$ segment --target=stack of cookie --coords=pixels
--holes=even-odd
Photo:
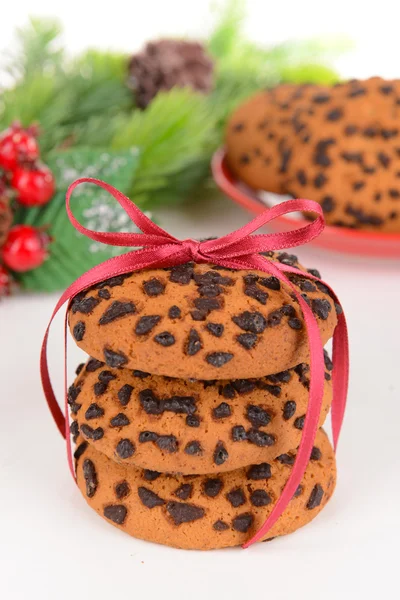
[[[69,325],[77,344],[92,357],[80,367],[69,394],[78,485],[89,504],[108,521],[136,537],[180,548],[209,549],[243,544],[261,527],[278,499],[289,476],[299,444],[308,403],[309,372],[307,336],[300,308],[289,288],[262,272],[235,271],[213,265],[189,263],[171,268],[140,271],[110,279],[75,297],[69,308]],[[285,512],[267,535],[268,539],[294,531],[315,517],[331,497],[336,478],[334,453],[325,433],[319,430],[304,478]],[[292,278],[317,317],[323,344],[330,340],[337,322],[337,308],[326,287],[295,274]],[[326,353],[325,391],[320,421],[321,426],[331,405],[331,361]],[[266,259],[292,265],[304,271],[294,255],[269,253]]]
[[[332,225],[392,232],[400,232],[400,179],[400,80],[387,80],[376,77],[363,81],[352,80],[333,86],[283,84],[271,90],[262,91],[248,100],[233,113],[226,131],[226,151],[230,168],[239,179],[253,188],[315,200],[321,204],[327,223]]]

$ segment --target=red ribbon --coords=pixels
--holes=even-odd
[[[310,358],[310,382],[308,407],[303,429],[301,441],[292,470],[280,497],[267,520],[251,539],[242,546],[246,548],[263,538],[285,510],[301,481],[310,457],[318,427],[324,388],[324,360],[322,343],[317,322],[312,311],[297,289],[287,277],[286,273],[296,273],[321,282],[329,289],[334,300],[338,301],[336,296],[326,283],[310,274],[278,262],[270,262],[258,253],[280,250],[305,244],[319,235],[324,227],[323,211],[318,203],[307,200],[289,200],[265,211],[243,227],[218,239],[201,242],[192,239],[178,240],[154,223],[127,197],[107,183],[91,178],[83,178],[76,181],[69,187],[66,197],[66,208],[70,221],[79,232],[96,241],[110,245],[142,248],[110,259],[89,270],[68,287],[57,303],[44,337],[41,354],[41,375],[44,392],[52,415],[62,435],[66,438],[68,459],[71,472],[75,479],[70,439],[67,397],[66,349],[67,339],[67,313],[65,319],[65,416],[58,404],[50,380],[47,358],[47,344],[50,326],[56,314],[62,306],[80,292],[101,281],[120,274],[147,268],[174,266],[190,261],[198,263],[209,263],[235,269],[259,270],[274,276],[289,287],[296,297],[303,313],[308,339]],[[70,208],[70,201],[73,190],[82,183],[92,183],[109,192],[126,212],[142,233],[110,233],[88,230],[77,221]],[[333,387],[332,420],[333,443],[336,450],[344,414],[347,394],[349,365],[348,356],[348,338],[345,316],[341,312],[333,337]],[[316,214],[315,220],[290,232],[251,235],[256,231],[279,216],[298,211]]]

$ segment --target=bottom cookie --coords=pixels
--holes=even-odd
[[[212,476],[203,475],[175,476],[137,468],[131,465],[118,464],[99,452],[86,442],[81,442],[75,450],[77,482],[89,505],[108,521],[134,537],[174,547],[188,549],[208,549],[228,547],[243,544],[262,526],[280,495],[290,473],[294,458],[294,453],[282,455],[270,463],[264,463]],[[309,464],[302,481],[285,512],[267,534],[266,539],[291,533],[309,522],[319,513],[332,495],[336,481],[336,467],[333,449],[324,431],[319,430]]]

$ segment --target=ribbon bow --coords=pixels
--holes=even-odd
[[[101,281],[120,274],[153,267],[175,266],[190,261],[198,263],[210,263],[234,269],[255,269],[273,275],[292,290],[302,310],[308,338],[310,361],[310,381],[308,406],[300,444],[292,470],[281,495],[265,523],[243,547],[248,547],[262,538],[284,512],[302,479],[310,457],[318,428],[324,388],[324,364],[323,349],[316,317],[300,293],[287,276],[291,273],[298,274],[320,282],[328,288],[333,300],[338,301],[336,295],[325,282],[292,266],[266,260],[259,253],[285,249],[301,245],[310,241],[319,235],[324,227],[323,211],[318,203],[307,200],[289,200],[265,211],[240,229],[218,239],[200,242],[192,239],[180,240],[172,236],[150,220],[133,202],[109,184],[92,178],[77,179],[69,188],[66,197],[66,209],[71,223],[79,232],[96,241],[109,245],[142,248],[109,259],[86,272],[67,288],[57,303],[44,337],[41,354],[41,375],[44,392],[53,417],[61,433],[67,439],[67,453],[71,473],[75,479],[70,440],[67,394],[66,355],[67,313],[65,317],[65,417],[58,404],[50,380],[47,358],[47,341],[51,324],[56,314],[63,305],[77,294]],[[126,212],[142,233],[112,233],[92,231],[81,225],[74,216],[70,207],[71,196],[75,188],[82,183],[92,183],[109,192]],[[346,321],[342,312],[333,336],[333,376],[332,427],[334,448],[336,449],[345,410],[348,382],[348,341]],[[295,211],[304,211],[315,214],[315,220],[290,232],[251,235],[256,231],[279,216]]]

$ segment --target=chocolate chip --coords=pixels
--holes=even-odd
[[[100,382],[106,384],[107,386],[109,382],[115,379],[116,379],[116,375],[111,372],[112,371],[106,370],[104,370],[99,373],[98,378]]]
[[[389,197],[393,199],[399,199],[400,197],[400,191],[392,188],[393,189],[389,189],[388,194],[389,192]]]
[[[330,371],[334,370],[333,369],[333,363],[329,356],[329,355],[325,349],[324,351],[324,359],[325,367]]]
[[[384,85],[379,88],[380,92],[384,95],[386,95],[390,94],[393,90],[393,86],[391,85]]]
[[[220,493],[223,487],[223,483],[222,480],[215,478],[208,478],[210,479],[206,479],[203,485],[203,490],[205,494],[209,497],[214,498]]]
[[[356,126],[352,125],[348,125],[347,127],[346,125],[345,132],[344,130],[346,136],[350,136],[355,134],[356,132],[357,134],[358,129]]]
[[[221,305],[219,300],[214,298],[207,298],[201,297],[203,298],[197,298],[194,300],[194,304],[196,308],[202,312],[203,312],[207,313],[217,309],[221,308]]]
[[[239,158],[239,163],[242,165],[246,165],[250,163],[250,157],[248,154],[244,153],[245,154],[241,154],[241,155]]]
[[[138,495],[143,505],[150,509],[155,507],[164,505],[166,502],[155,493],[149,489],[144,487],[138,487]]]
[[[88,425],[87,424],[83,424],[79,427],[81,432],[86,438],[91,439],[94,441],[98,441],[99,439],[103,438],[104,434],[104,430],[100,427],[94,429]]]
[[[267,292],[265,292],[259,288],[255,285],[249,285],[245,287],[244,291],[245,295],[254,299],[257,300],[260,304],[265,305],[269,296]]]
[[[262,389],[266,390],[271,394],[276,397],[280,397],[282,389],[279,385],[272,385],[260,382],[259,386],[261,390]]]
[[[203,449],[199,441],[191,441],[186,444],[184,451],[187,455],[194,456],[201,456],[203,453]]]
[[[297,429],[302,430],[304,426],[305,419],[305,415],[303,415],[295,419],[294,423],[294,427]]]
[[[272,501],[270,496],[269,495],[266,491],[261,489],[257,489],[252,492],[250,496],[250,501],[253,505],[257,507],[261,507],[269,505]]]
[[[175,344],[175,338],[170,332],[164,331],[154,337],[154,341],[158,343],[160,345],[164,347],[168,347],[174,344]]]
[[[232,384],[230,383],[229,383],[219,388],[219,394],[228,399],[232,399],[236,396],[236,392]]]
[[[240,123],[237,123],[232,126],[232,130],[236,132],[239,132],[243,130],[244,128],[244,124],[239,122]]]
[[[212,414],[215,419],[219,419],[226,418],[231,416],[231,408],[227,403],[223,402],[213,409]]]
[[[157,479],[161,474],[159,472],[146,469],[143,474],[144,478],[148,481],[153,481]]]
[[[271,420],[271,417],[269,413],[260,407],[255,405],[248,405],[246,412],[246,417],[251,423],[255,428],[265,426],[269,424]]]
[[[323,320],[327,319],[331,310],[331,305],[329,301],[325,299],[313,299],[312,302],[312,309],[313,311],[317,316]]]
[[[74,454],[74,458],[78,461],[87,448],[88,447],[88,443],[86,441],[84,442],[83,442],[75,449]]]
[[[250,528],[253,522],[254,518],[252,514],[250,513],[244,513],[242,514],[237,516],[233,519],[232,524],[233,528],[237,531],[242,533],[246,533]]]
[[[88,420],[95,419],[103,416],[104,415],[104,411],[98,404],[94,403],[92,403],[88,408],[85,413],[85,419]]]
[[[232,359],[234,355],[230,353],[224,352],[214,352],[216,353],[207,354],[206,357],[206,361],[211,365],[217,368],[219,368],[223,366],[227,363]]]
[[[98,481],[96,472],[94,464],[90,459],[85,459],[83,463],[83,475],[85,480],[86,486],[86,493],[87,497],[92,498],[97,490]]]
[[[208,311],[207,311],[194,310],[190,312],[191,316],[194,321],[205,321],[208,314]]]
[[[283,419],[286,421],[293,417],[296,411],[296,402],[294,401],[288,401],[284,403],[283,412]]]
[[[386,169],[390,166],[391,160],[391,158],[386,154],[382,152],[379,152],[377,155],[378,160],[382,166]]]
[[[218,442],[214,451],[213,458],[215,464],[219,466],[223,464],[228,460],[229,456],[228,452],[222,442]]]
[[[251,480],[265,480],[271,478],[271,468],[270,464],[266,463],[262,463],[258,465],[252,465],[247,473],[247,478]]]
[[[263,278],[259,278],[258,282],[259,284],[272,290],[279,291],[281,287],[280,282],[278,278],[274,276],[270,276],[272,277]]]
[[[80,363],[76,369],[75,372],[76,375],[78,376],[84,368],[85,367],[85,363]]]
[[[328,102],[330,99],[330,95],[322,93],[318,93],[320,94],[317,94],[312,97],[312,101],[315,103],[320,104]]]
[[[198,416],[194,415],[188,415],[186,418],[186,424],[190,427],[199,427],[200,425],[200,420]]]
[[[119,525],[121,525],[124,523],[127,513],[127,508],[123,505],[110,505],[105,507],[104,508],[103,513],[106,518],[110,520]]]
[[[246,311],[236,316],[232,317],[232,321],[239,327],[245,331],[253,333],[258,334],[263,332],[267,326],[267,322],[263,315],[259,312],[255,311]]]
[[[248,441],[254,444],[259,447],[269,447],[275,444],[275,440],[274,436],[258,430],[251,428],[247,433],[247,437]]]
[[[303,486],[301,485],[299,485],[296,490],[293,496],[293,498],[297,498],[298,497],[302,494],[303,490]]]
[[[304,186],[307,185],[307,177],[305,171],[301,169],[302,170],[298,170],[296,174],[297,179],[300,185]]]
[[[244,427],[240,425],[241,426],[234,426],[231,431],[232,435],[232,440],[236,442],[241,441],[243,441],[247,440],[247,435]]]
[[[322,457],[322,453],[320,449],[314,446],[311,453],[310,457],[310,461],[311,460],[319,461]]]
[[[118,275],[111,278],[103,281],[97,284],[96,287],[97,288],[112,287],[121,286],[126,278],[130,276],[133,273],[125,273],[127,274]]]
[[[145,293],[146,294],[151,297],[156,297],[163,293],[165,288],[165,284],[157,278],[154,277],[149,280],[143,282],[143,289]]]
[[[139,442],[142,443],[153,442],[157,441],[159,435],[154,432],[148,431],[144,431],[139,434]]]
[[[267,321],[267,323],[269,327],[273,327],[277,326],[281,323],[282,319],[282,314],[280,310],[275,310],[268,314]]]
[[[295,457],[293,455],[289,454],[280,454],[282,455],[278,456],[276,460],[285,465],[291,466],[293,465],[295,461]]]
[[[170,275],[170,281],[176,283],[180,284],[185,285],[189,284],[191,279],[193,275],[193,263],[188,263],[172,267]]]
[[[229,529],[229,525],[222,520],[217,520],[213,525],[213,529],[216,531],[224,531],[228,529]]]
[[[317,142],[313,159],[314,163],[321,166],[326,167],[330,166],[332,161],[327,154],[327,149],[328,151],[329,146],[335,144],[335,140],[332,138],[326,138],[328,139],[323,139]]]
[[[327,177],[322,173],[319,173],[314,179],[314,187],[317,189],[319,189],[323,187],[327,181]]]
[[[236,336],[236,340],[246,349],[249,350],[253,348],[257,342],[258,339],[256,334],[250,333],[246,333],[244,334],[240,334]]]
[[[116,452],[118,456],[122,459],[126,459],[131,457],[135,452],[135,447],[133,443],[128,439],[121,439],[118,443],[116,447]]]
[[[361,88],[356,88],[349,91],[348,96],[348,97],[352,98],[362,96],[366,94],[366,90],[365,89],[360,87]]]
[[[354,191],[357,191],[365,187],[365,182],[363,181],[356,181],[358,182],[354,182],[352,187]]]
[[[109,300],[111,297],[111,295],[108,289],[100,289],[98,292],[98,297],[105,300]]]
[[[80,313],[87,314],[87,315],[92,313],[95,307],[99,304],[100,300],[92,296],[85,298],[81,299],[76,296],[72,302],[71,307],[72,311],[74,314],[78,312]]]
[[[233,388],[242,396],[244,394],[248,394],[257,388],[256,383],[250,379],[235,379],[232,383]]]
[[[326,196],[322,199],[321,204],[321,206],[324,212],[328,213],[333,211],[335,207],[335,203],[332,197],[333,196]]]
[[[193,486],[190,484],[182,484],[181,486],[176,489],[173,493],[175,496],[182,500],[186,500],[190,498],[192,494],[193,490]]]
[[[99,381],[100,382],[96,382],[93,389],[94,389],[94,393],[96,397],[98,397],[102,395],[106,392],[108,385],[107,383]]]
[[[150,332],[160,321],[161,317],[157,315],[148,315],[140,318],[137,323],[135,327],[135,333],[138,335],[144,335]]]
[[[341,118],[343,117],[343,113],[342,109],[338,108],[337,108],[330,111],[326,114],[326,119],[333,122],[337,121]]]
[[[118,392],[118,398],[122,406],[127,406],[127,405],[130,401],[133,388],[131,385],[127,384],[123,385]]]
[[[316,484],[313,489],[311,493],[308,501],[306,507],[308,510],[312,510],[320,505],[324,494],[323,489],[320,484]]]
[[[169,309],[168,314],[169,318],[174,319],[180,318],[181,316],[181,310],[178,306],[174,305]]]
[[[246,500],[243,490],[240,488],[236,488],[227,493],[226,496],[227,499],[231,504],[234,508],[236,508],[244,504],[245,504]]]
[[[267,376],[268,380],[275,384],[278,383],[286,383],[290,381],[291,379],[291,375],[290,371],[286,370],[275,374]]]
[[[110,426],[113,427],[122,427],[126,426],[130,424],[130,422],[128,418],[125,414],[121,413],[120,413],[113,417],[110,421]]]
[[[296,318],[290,318],[288,321],[288,326],[295,330],[301,330],[303,327],[303,325],[300,319]]]
[[[195,329],[191,329],[187,338],[185,345],[184,351],[186,355],[192,356],[198,353],[202,349],[203,345],[200,337],[198,333]]]
[[[170,453],[174,453],[178,451],[178,442],[175,436],[171,435],[159,435],[155,441],[160,450]]]
[[[77,342],[82,341],[83,338],[85,334],[86,327],[84,322],[82,321],[78,321],[80,322],[77,322],[73,329],[73,335],[75,339]]]
[[[216,297],[222,293],[222,289],[219,285],[213,284],[209,284],[211,285],[206,285],[200,286],[198,290],[200,295],[203,296],[210,298]]]
[[[110,323],[127,315],[132,314],[136,312],[136,308],[133,302],[126,302],[114,301],[110,306],[103,314],[99,320],[99,325],[104,325]]]
[[[94,372],[100,368],[104,365],[104,363],[96,359],[92,358],[90,358],[86,366],[86,372]]]
[[[221,337],[224,331],[224,325],[216,323],[209,322],[206,326],[206,328],[210,333],[216,337]]]
[[[278,254],[277,259],[280,263],[290,266],[294,266],[298,261],[298,257],[295,255],[289,254],[285,252]]]
[[[194,505],[172,501],[167,504],[166,508],[168,512],[174,521],[175,525],[180,525],[183,523],[192,522],[201,518],[205,516],[205,510],[202,508]]]
[[[73,421],[70,426],[70,433],[73,437],[73,442],[75,443],[79,434],[79,426],[77,421]]]
[[[116,368],[121,367],[126,364],[128,360],[126,356],[121,352],[119,353],[107,348],[104,348],[104,355],[106,364],[110,367]]]
[[[124,498],[128,496],[131,490],[128,482],[127,481],[123,481],[115,485],[115,493],[117,498],[120,499]]]
[[[278,145],[278,149],[280,153],[280,158],[279,173],[286,173],[288,169],[289,163],[292,156],[292,149],[285,147],[284,145],[285,141],[281,140]]]

